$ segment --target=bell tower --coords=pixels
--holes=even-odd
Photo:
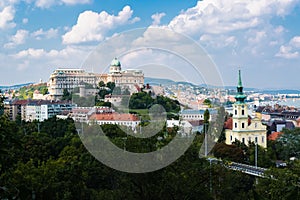
[[[236,101],[233,106],[233,131],[241,131],[245,130],[248,125],[248,108],[246,103],[244,102],[246,98],[246,96],[243,92],[243,89],[241,75],[241,71],[239,70],[238,82],[237,89],[237,93],[235,97]]]

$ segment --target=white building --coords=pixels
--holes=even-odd
[[[70,112],[75,105],[69,102],[63,101],[58,101],[38,100],[27,100],[27,102],[22,105],[21,108],[21,119],[27,121],[32,121],[34,120],[43,121],[57,115],[61,114],[65,112]]]
[[[131,129],[135,131],[137,126],[141,122],[137,115],[124,113],[110,113],[106,114],[100,113],[96,113],[98,114],[93,114],[93,115],[89,117],[88,124],[95,124],[95,123],[99,125],[109,124],[113,124],[118,125],[130,127]]]
[[[72,118],[75,122],[81,122],[88,123],[90,116],[92,116],[94,114],[106,114],[113,113],[116,111],[109,107],[74,107],[71,112],[68,116]]]
[[[54,99],[56,99],[62,96],[63,94],[64,89],[66,89],[70,92],[75,88],[80,86],[83,83],[87,83],[93,85],[91,86],[95,86],[97,81],[96,75],[93,73],[88,73],[86,72],[82,69],[56,69],[51,75],[49,79],[48,85],[48,89],[50,96]]]
[[[204,120],[204,114],[206,109],[195,110],[191,109],[185,109],[180,112],[180,117],[182,120],[193,121]],[[208,109],[210,116],[209,121],[211,121],[215,118],[217,114],[217,110],[216,109],[208,108]]]
[[[111,63],[109,73],[107,74],[102,74],[90,73],[86,72],[82,69],[56,69],[50,76],[48,83],[48,90],[50,95],[52,99],[56,99],[60,98],[63,94],[64,89],[66,89],[70,92],[72,92],[74,88],[80,87],[85,84],[88,84],[95,88],[101,80],[105,83],[105,84],[109,82],[114,82],[118,86],[122,88],[127,88],[131,93],[139,90],[144,84],[144,75],[141,70],[133,69],[129,69],[122,71],[120,62],[115,58]]]

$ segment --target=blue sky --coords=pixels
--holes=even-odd
[[[225,85],[236,85],[237,75],[237,70],[242,68],[243,82],[246,87],[267,88],[283,88],[300,89],[299,79],[300,63],[300,0],[225,0],[181,1],[167,0],[127,1],[117,0],[113,1],[91,0],[5,0],[0,2],[0,43],[1,47],[0,54],[0,85],[8,85],[29,82],[47,81],[52,71],[59,67],[80,68],[85,59],[94,48],[117,33],[137,28],[157,27],[170,29],[189,37],[202,46],[213,60],[217,67]]]

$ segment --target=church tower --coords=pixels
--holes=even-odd
[[[241,131],[245,129],[248,125],[248,108],[244,101],[245,101],[246,97],[247,96],[243,93],[243,89],[241,77],[241,71],[239,70],[238,82],[237,91],[237,95],[235,96],[236,102],[233,106],[233,130],[236,131]]]
[[[241,71],[239,70],[237,90],[237,93],[235,97],[236,101],[233,106],[232,129],[225,129],[226,140],[226,144],[231,144],[237,140],[247,145],[251,142],[253,142],[265,148],[267,147],[267,131],[265,126],[261,122],[259,118],[255,118],[249,119],[248,114],[248,107],[245,102],[246,96],[243,92],[243,89],[241,75]]]

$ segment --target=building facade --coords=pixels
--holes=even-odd
[[[120,61],[116,58],[111,61],[109,72],[108,74],[102,74],[90,73],[86,72],[82,69],[58,69],[53,72],[50,77],[48,83],[48,90],[50,95],[52,99],[57,99],[62,97],[64,89],[66,89],[70,92],[72,92],[74,88],[79,88],[83,86],[81,85],[88,84],[94,88],[96,88],[99,82],[103,81],[105,84],[109,82],[114,82],[115,84],[123,89],[127,88],[131,93],[135,92],[144,85],[144,75],[142,71],[134,69],[129,69],[122,71]]]
[[[136,131],[139,124],[141,122],[138,116],[133,114],[121,113],[95,113],[89,117],[88,124],[96,124],[100,125],[109,124],[113,124],[121,126],[126,126],[130,128],[134,131]]]
[[[66,101],[61,101],[39,100],[33,100],[30,99],[26,100],[14,100],[10,101],[5,104],[5,109],[6,113],[9,117],[12,120],[16,120],[17,116],[20,116],[21,120],[28,121],[38,120],[39,121],[43,121],[57,115],[61,114],[65,112],[70,112],[75,105],[70,102]]]
[[[52,99],[56,99],[60,98],[63,94],[64,89],[67,89],[70,93],[74,88],[79,87],[84,83],[91,84],[89,85],[95,86],[97,81],[97,76],[93,73],[88,73],[86,72],[82,69],[56,69],[50,76],[47,86],[48,86],[48,90],[50,95]]]
[[[226,139],[226,144],[231,144],[237,140],[247,145],[251,142],[253,142],[265,148],[267,147],[267,131],[265,126],[261,122],[259,118],[252,118],[249,125],[248,109],[248,105],[243,101],[246,99],[246,95],[243,92],[243,88],[241,78],[241,74],[239,70],[239,79],[237,89],[237,94],[235,97],[236,101],[233,106],[232,129],[225,129]]]
[[[184,109],[186,110],[182,110],[179,115],[181,120],[193,121],[198,120],[203,121],[204,119],[204,114],[206,109],[200,109],[196,110],[190,109]],[[212,108],[208,108],[209,114],[210,114],[209,121],[214,121],[217,115],[217,110]]]

